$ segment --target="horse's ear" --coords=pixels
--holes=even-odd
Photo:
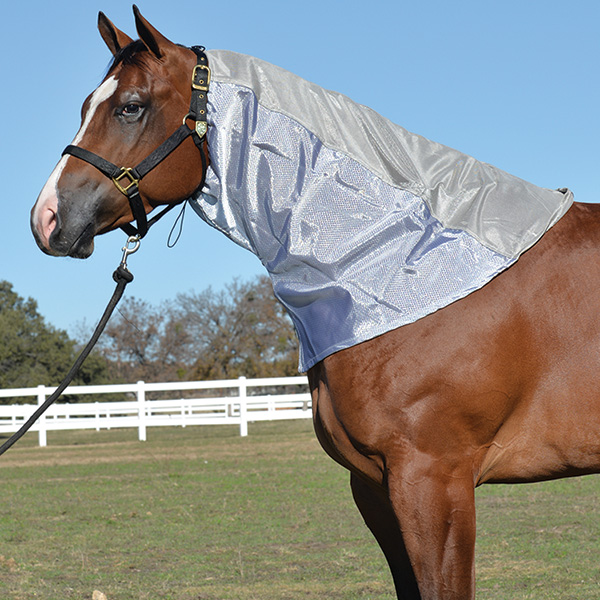
[[[114,56],[123,48],[133,41],[128,35],[116,28],[112,22],[108,19],[104,13],[99,12],[98,19],[98,29],[103,39],[113,55]]]
[[[134,4],[133,9],[135,17],[137,31],[141,40],[146,46],[157,58],[161,58],[165,53],[168,47],[175,45],[165,37],[146,20],[141,14],[137,6]]]

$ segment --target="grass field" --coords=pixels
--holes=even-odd
[[[35,434],[25,438],[0,460],[1,489],[0,510],[0,600],[91,600],[94,590],[101,590],[109,600],[276,600],[358,599],[391,600],[395,597],[385,561],[354,507],[349,490],[347,473],[324,454],[315,440],[310,421],[255,424],[250,427],[250,437],[240,439],[237,428],[220,426],[148,430],[148,443],[137,442],[135,431],[49,433],[49,448],[37,448]],[[478,491],[478,600],[560,599],[593,600],[600,598],[598,558],[600,478],[591,477],[525,486],[490,486]]]

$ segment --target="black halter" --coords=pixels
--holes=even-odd
[[[183,142],[190,135],[200,150],[203,172],[201,186],[203,185],[207,167],[207,162],[202,147],[207,131],[207,96],[210,80],[210,71],[204,47],[195,46],[191,48],[197,56],[197,61],[192,74],[192,94],[189,113],[184,117],[182,125],[164,142],[136,166],[131,168],[119,167],[91,151],[72,145],[66,147],[62,155],[69,154],[87,162],[95,167],[112,180],[118,190],[128,198],[134,220],[137,227],[128,222],[120,228],[129,235],[141,238],[145,236],[150,226],[175,206],[174,204],[168,206],[148,221],[138,186],[141,179],[161,162]],[[193,129],[187,125],[187,119],[193,119],[196,123]]]

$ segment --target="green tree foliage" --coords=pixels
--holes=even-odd
[[[198,293],[181,294],[173,301],[154,307],[143,301],[133,298],[126,300],[109,324],[101,341],[103,355],[113,364],[113,372],[122,381],[144,380],[153,381],[180,379],[221,379],[241,376],[254,377],[297,375],[297,342],[292,323],[282,307],[273,296],[272,287],[267,276],[246,283],[235,281],[217,293],[210,288]]]
[[[0,388],[31,387],[39,385],[57,385],[68,371],[76,357],[75,342],[69,338],[65,331],[56,329],[47,323],[38,312],[35,300],[22,298],[14,291],[12,285],[6,281],[0,281]],[[103,382],[106,378],[106,362],[101,356],[91,356],[73,382],[82,384]]]
[[[248,282],[235,281],[218,292],[210,288],[198,293],[183,294],[156,307],[140,299],[130,298],[123,301],[101,337],[97,348],[87,359],[73,383],[78,384],[96,384],[142,380],[155,381],[234,378],[243,375],[250,378],[296,375],[298,346],[292,323],[282,307],[274,297],[270,280],[265,276]],[[32,387],[42,384],[50,386],[57,385],[63,378],[76,358],[79,349],[65,331],[54,328],[39,314],[35,300],[21,298],[7,281],[0,281],[0,384],[1,388]]]

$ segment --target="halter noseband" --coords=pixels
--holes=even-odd
[[[201,186],[203,185],[207,167],[207,162],[202,147],[207,131],[207,96],[210,80],[210,71],[204,47],[195,46],[190,49],[197,55],[197,63],[193,69],[191,86],[192,94],[189,113],[183,118],[183,124],[164,142],[136,166],[131,168],[119,167],[91,151],[69,144],[63,152],[63,156],[67,154],[74,156],[92,165],[113,181],[118,190],[128,198],[133,217],[137,226],[128,223],[120,227],[130,236],[136,236],[139,240],[146,235],[149,227],[175,206],[174,204],[168,206],[148,221],[138,185],[141,179],[161,162],[186,139],[191,136],[200,151],[203,171]],[[187,119],[193,119],[196,123],[193,129],[187,125]]]

